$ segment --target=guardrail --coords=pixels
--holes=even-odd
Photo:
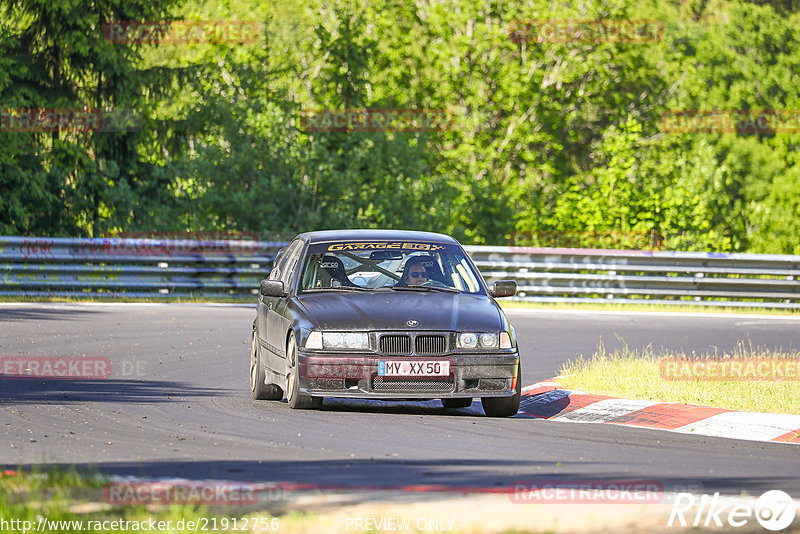
[[[514,279],[518,285],[517,300],[547,302],[596,302],[600,301],[771,307],[800,309],[800,256],[649,251],[466,246],[488,283],[501,279]],[[111,238],[46,238],[0,237],[0,270],[3,276],[0,295],[27,297],[45,296],[136,297],[158,298],[171,296],[251,298],[257,291],[259,281],[269,273],[275,253],[287,243],[277,242],[223,240],[217,241]]]
[[[269,273],[275,254],[286,243],[230,240],[189,240],[110,238],[48,238],[0,237],[0,271],[3,277],[0,295],[29,297],[46,296],[69,297],[139,297],[152,298],[176,296],[214,298],[223,297],[251,297],[257,290],[259,281]]]
[[[625,303],[642,302],[659,304],[706,305],[800,309],[800,256],[760,254],[539,248],[507,247],[466,247],[487,281],[514,279],[518,285],[518,299],[543,302],[597,302],[601,300]]]

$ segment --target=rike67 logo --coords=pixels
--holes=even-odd
[[[721,498],[719,493],[699,496],[688,493],[677,493],[667,526],[720,527],[741,527],[747,525],[754,519],[765,529],[776,532],[783,530],[790,526],[795,519],[797,505],[790,495],[780,490],[770,490],[761,495],[755,502],[729,498]]]

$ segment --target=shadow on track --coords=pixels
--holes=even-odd
[[[479,400],[473,400],[471,407],[458,409],[450,409],[444,408],[440,400],[389,400],[385,401],[373,399],[326,398],[320,411],[324,411],[348,413],[379,414],[435,415],[446,415],[458,417],[469,416],[483,416],[484,414]]]
[[[228,395],[229,391],[222,389],[197,387],[178,382],[129,380],[114,379],[110,380],[52,380],[9,378],[0,377],[0,405],[16,404],[47,403],[53,404],[83,402],[147,403],[174,401],[174,397],[216,397]]]
[[[102,313],[98,310],[81,310],[73,308],[40,308],[32,309],[23,307],[13,308],[0,307],[0,323],[4,322],[19,321],[57,321],[59,322],[86,319],[90,319],[92,315]]]
[[[775,489],[791,490],[796,487],[796,478],[790,475],[782,477],[736,477],[720,475],[708,475],[694,479],[667,477],[644,477],[620,469],[615,472],[587,473],[584,462],[566,462],[558,474],[536,474],[537,469],[552,466],[552,462],[472,459],[463,460],[343,459],[339,460],[188,461],[110,462],[88,465],[46,464],[6,465],[7,469],[17,469],[25,472],[69,469],[73,467],[82,472],[132,477],[148,480],[182,479],[212,481],[232,481],[242,483],[273,483],[304,491],[372,492],[379,491],[400,491],[419,498],[426,492],[445,492],[457,495],[468,493],[512,493],[520,486],[528,488],[550,484],[565,487],[576,484],[653,483],[666,492],[720,493],[739,496],[743,490],[752,493]]]

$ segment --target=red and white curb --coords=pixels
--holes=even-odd
[[[661,429],[674,432],[745,440],[779,442],[800,444],[800,415],[745,412],[676,403],[622,399],[561,388],[555,380],[537,383],[523,388],[520,410],[521,415],[557,421],[583,423],[608,423],[643,428]]]

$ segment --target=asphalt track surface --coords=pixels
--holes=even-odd
[[[683,487],[734,494],[780,489],[800,496],[800,446],[724,439],[610,425],[563,423],[524,417],[494,419],[483,416],[479,403],[466,410],[445,410],[436,400],[429,403],[327,400],[322,411],[294,411],[284,402],[251,400],[248,379],[250,331],[255,312],[254,307],[201,305],[138,305],[116,306],[35,304],[0,304],[0,356],[102,356],[112,360],[112,376],[105,380],[0,380],[0,463],[10,468],[60,464],[97,467],[102,472],[133,476],[308,483],[330,486],[377,486],[391,488],[419,483],[492,488],[528,481],[655,480],[667,489]],[[800,318],[526,310],[510,310],[508,315],[516,328],[521,349],[523,385],[554,377],[563,362],[580,354],[591,355],[601,341],[609,349],[623,346],[690,351],[731,351],[739,342],[771,348],[800,349]]]

